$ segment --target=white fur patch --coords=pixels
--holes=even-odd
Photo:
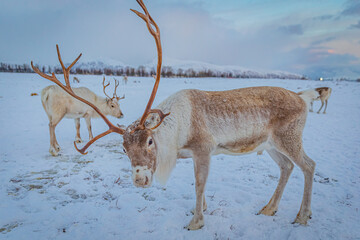
[[[132,168],[132,179],[135,186],[142,187],[147,187],[151,186],[152,182],[152,174],[151,170],[144,166],[137,166]]]

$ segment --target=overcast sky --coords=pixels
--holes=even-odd
[[[273,70],[283,70],[303,74],[335,70],[340,71],[360,71],[360,0],[354,0],[145,0],[148,9],[160,28],[164,58],[201,61],[221,65],[236,65],[252,69]],[[71,62],[81,51],[83,55],[81,61],[103,59],[111,59],[135,66],[151,62],[156,56],[156,49],[154,41],[142,20],[128,9],[140,9],[135,0],[108,0],[104,1],[86,0],[0,0],[0,62],[19,63],[28,63],[32,60],[41,64],[57,64],[55,44],[59,44],[65,62]]]

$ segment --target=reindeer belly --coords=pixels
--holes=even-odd
[[[214,153],[215,156],[215,154],[219,154],[236,155],[247,154],[264,150],[266,148],[268,137],[266,136],[260,136],[260,137],[248,139],[239,139],[238,141],[222,143],[218,144]]]
[[[72,113],[68,113],[63,117],[71,119],[78,118],[83,118],[85,114],[86,113],[80,112],[76,112]]]
[[[268,123],[265,121],[259,121],[257,122],[248,123],[240,124],[234,124],[234,126],[238,126],[230,129],[226,129],[226,131],[222,131],[223,134],[219,134],[213,135],[214,139],[216,143],[216,147],[215,154],[220,154],[218,153],[233,155],[247,154],[249,153],[261,151],[265,149],[269,138]]]

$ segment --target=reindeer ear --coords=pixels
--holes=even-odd
[[[150,113],[147,117],[145,121],[145,128],[150,129],[154,128],[156,126],[160,123],[161,120],[159,115],[155,113]]]

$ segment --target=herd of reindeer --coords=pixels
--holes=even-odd
[[[55,156],[61,151],[55,135],[55,128],[63,117],[75,119],[76,135],[74,146],[81,154],[87,154],[86,149],[100,138],[113,132],[123,135],[123,150],[131,162],[133,184],[138,187],[150,187],[154,177],[161,183],[166,183],[178,158],[193,158],[194,164],[196,203],[192,219],[186,229],[195,230],[204,226],[204,212],[207,207],[204,193],[212,155],[221,154],[238,155],[266,151],[280,168],[280,178],[275,191],[268,204],[261,209],[258,213],[271,216],[276,213],[285,187],[295,164],[301,169],[304,175],[304,190],[301,206],[294,223],[306,225],[311,216],[311,197],[315,163],[303,150],[302,135],[308,111],[313,111],[313,101],[320,100],[322,104],[318,112],[319,113],[325,103],[324,114],[326,110],[331,88],[325,87],[307,90],[297,93],[278,87],[254,87],[221,91],[204,91],[192,89],[182,90],[168,97],[155,109],[151,109],[160,81],[162,54],[159,27],[150,15],[142,0],[136,0],[145,13],[130,9],[145,21],[148,30],[155,40],[158,59],[154,86],[149,100],[142,116],[125,128],[111,123],[105,115],[121,118],[124,116],[120,109],[119,100],[123,98],[117,96],[116,92],[119,82],[115,81],[115,88],[112,98],[105,91],[110,83],[102,82],[105,98],[97,95],[85,87],[71,88],[69,78],[70,70],[79,59],[81,54],[66,68],[62,60],[58,45],[57,52],[59,61],[62,67],[65,83],[61,83],[54,74],[48,75],[42,72],[30,62],[33,70],[42,77],[56,83],[43,89],[41,95],[41,101],[49,119],[50,143],[50,153]],[[91,127],[91,118],[101,117],[110,128],[93,138]],[[85,118],[89,134],[89,140],[83,148],[79,149],[76,144],[82,142],[80,135],[80,118]]]

